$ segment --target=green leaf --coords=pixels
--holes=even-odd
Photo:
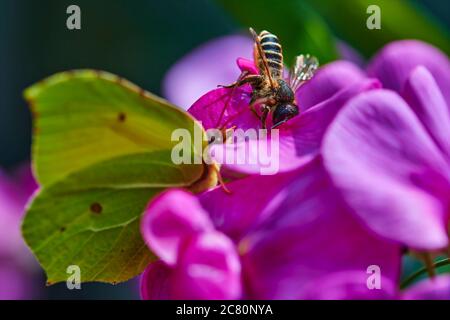
[[[81,281],[98,281],[114,283],[125,281],[141,273],[153,258],[140,236],[139,219],[149,200],[167,187],[189,187],[197,184],[204,179],[207,172],[204,164],[176,165],[171,161],[172,142],[171,135],[174,129],[185,128],[193,134],[196,126],[203,134],[202,129],[189,115],[165,101],[142,90],[126,81],[108,73],[92,71],[77,71],[56,75],[26,90],[26,97],[32,105],[36,118],[33,151],[33,166],[42,187],[28,208],[22,227],[24,238],[47,273],[49,284],[66,280],[69,276],[66,272],[68,266],[77,265],[81,268]],[[192,146],[192,151],[198,155],[200,151]]]
[[[304,53],[309,53],[317,57],[322,64],[337,59],[337,52],[332,34],[326,24],[319,15],[314,12],[308,4],[301,0],[270,1],[258,0],[218,0],[240,23],[246,27],[252,27],[257,31],[267,30],[274,33],[279,37],[282,44],[286,64],[292,64],[295,56]]]
[[[389,42],[400,39],[419,39],[430,43],[440,48],[448,54],[450,54],[450,42],[448,33],[445,29],[429,16],[425,9],[417,6],[413,6],[410,2],[402,0],[358,0],[346,1],[324,0],[306,0],[310,5],[320,13],[333,28],[337,34],[366,56],[369,57],[379,50],[382,46]],[[366,26],[366,22],[369,16],[367,9],[369,5],[378,5],[381,10],[381,30],[369,30]]]
[[[79,70],[81,71],[66,72],[55,75],[26,90],[25,96],[31,105],[35,115],[33,155],[35,173],[40,184],[45,186],[63,178],[69,174],[101,161],[122,155],[171,149],[177,142],[171,141],[171,134],[175,129],[186,128],[194,135],[194,127],[199,125],[187,114],[164,100],[145,91],[125,80],[109,73],[90,70]]]
[[[409,275],[404,277],[404,278],[401,283],[400,287],[401,289],[405,289],[414,284],[418,281],[421,280],[426,279],[428,275],[428,269],[425,267],[421,267]],[[433,263],[433,267],[437,273],[438,274],[443,274],[450,273],[450,259],[448,258],[442,258],[438,260],[437,260]]]

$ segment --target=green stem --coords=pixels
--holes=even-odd
[[[403,282],[400,286],[401,289],[405,289],[407,287],[419,277],[425,273],[427,273],[427,271],[426,267],[424,267],[420,269],[412,274],[406,279]],[[434,263],[434,267],[437,268],[447,265],[450,265],[450,258],[446,258],[446,259],[441,260]]]

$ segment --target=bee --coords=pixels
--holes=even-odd
[[[252,93],[250,103],[250,108],[261,120],[262,128],[266,128],[266,122],[268,114],[272,113],[272,129],[281,125],[299,114],[299,110],[294,94],[301,85],[312,78],[319,65],[317,59],[309,55],[303,55],[297,56],[288,81],[283,79],[283,60],[282,47],[276,35],[264,30],[258,36],[252,28],[249,29],[254,39],[254,60],[260,74],[254,75],[244,71],[235,83],[222,87],[229,88],[233,88],[241,86],[245,84],[250,84],[252,88]],[[255,105],[261,105],[261,116],[259,116],[255,109]]]

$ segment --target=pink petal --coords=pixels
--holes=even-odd
[[[367,284],[370,274],[363,270],[357,270],[353,271],[345,271],[331,274],[312,282],[306,287],[298,298],[304,300],[384,300],[388,299],[388,300],[397,298],[397,292],[395,283],[391,281],[391,280],[380,275],[380,288],[375,288],[369,289]]]
[[[352,63],[345,61],[336,61],[320,68],[312,79],[299,88],[296,94],[296,99],[301,111],[302,110],[306,110],[330,98],[339,91],[355,83],[364,80],[365,76],[362,70]]]
[[[170,283],[172,271],[163,261],[157,261],[152,263],[148,266],[144,272],[141,277],[140,284],[140,288],[141,298],[144,300],[167,300],[171,299],[170,288],[171,288]]]
[[[213,226],[207,214],[199,204],[196,198],[186,191],[176,189],[172,189],[163,193],[151,201],[144,213],[141,223],[141,232],[145,241],[155,254],[170,266],[176,264],[179,249],[181,242],[194,235],[201,232],[212,230]]]
[[[168,72],[163,82],[163,89],[164,95],[168,100],[186,110],[200,97],[205,93],[215,88],[219,85],[224,85],[232,83],[237,79],[240,73],[239,68],[236,67],[236,59],[239,57],[251,58],[253,50],[253,41],[248,37],[237,35],[232,35],[213,40],[199,47],[177,62]]]
[[[284,125],[279,131],[279,136],[272,134],[265,138],[256,139],[229,144],[215,144],[210,147],[211,158],[223,165],[226,170],[236,172],[248,174],[272,174],[296,169],[311,160],[319,151],[325,131],[336,115],[346,102],[360,93],[380,88],[379,81],[372,79],[366,79],[356,82],[341,90],[326,100],[305,111]]]
[[[204,129],[217,128],[230,128],[234,126],[245,130],[251,128],[260,128],[260,120],[250,111],[249,104],[251,97],[251,90],[250,86],[246,85],[241,87],[233,89],[223,88],[213,90],[207,93],[194,103],[188,111],[191,114],[198,120],[202,122]]]
[[[427,68],[432,74],[445,98],[448,106],[450,106],[450,62],[447,56],[436,48],[426,43],[415,40],[405,40],[393,42],[384,47],[373,59],[369,65],[367,71],[369,75],[380,79],[386,88],[401,92],[410,74],[417,66],[421,65]]]
[[[25,205],[31,196],[39,187],[33,175],[31,165],[30,163],[24,163],[19,166],[13,173],[13,177],[16,184],[19,188],[19,191],[22,195],[23,200],[22,200]]]
[[[403,295],[403,299],[408,300],[450,300],[450,275],[440,275],[436,277],[437,278],[424,280],[407,289]]]
[[[272,133],[270,137],[239,142],[235,143],[215,144],[210,147],[210,157],[216,162],[222,165],[224,169],[230,172],[234,172],[248,174],[272,175],[281,172],[292,170],[310,161],[316,154],[316,149],[307,150],[303,155],[296,152],[296,143],[297,141],[291,132],[281,131],[275,139]]]
[[[405,85],[403,96],[408,103],[425,126],[428,132],[440,148],[447,156],[450,160],[450,108],[448,108],[440,90],[431,74],[426,68],[419,66],[412,71]]]
[[[241,71],[242,72],[246,71],[247,72],[250,74],[258,74],[259,72],[253,60],[251,60],[243,58],[238,58],[237,60],[237,64]]]
[[[242,294],[241,275],[241,267],[238,255],[233,243],[226,236],[219,232],[207,232],[199,235],[193,238],[186,244],[181,254],[173,276],[173,290],[175,299],[217,299],[221,300],[228,299],[236,299],[240,298]]]
[[[22,240],[20,231],[21,215],[23,211],[23,207],[19,205],[15,202],[8,198],[9,197],[0,190],[0,256],[14,256],[21,252],[19,255],[23,255],[27,250]]]
[[[29,258],[29,250],[26,246],[22,238],[20,228],[22,218],[25,211],[25,206],[32,193],[36,188],[36,183],[32,177],[29,164],[19,167],[14,175],[10,176],[0,170],[0,257],[10,255],[17,257],[25,257]]]
[[[226,184],[231,194],[226,193],[219,187],[215,189],[204,193],[199,196],[199,200],[203,208],[208,211],[213,222],[216,228],[226,234],[235,241],[239,241],[244,236],[253,230],[266,218],[265,214],[266,208],[270,207],[275,196],[286,183],[294,178],[290,173],[284,173],[271,176],[250,176]]]
[[[350,101],[338,115],[326,134],[322,150],[325,165],[337,187],[341,190],[343,196],[358,218],[376,233],[388,239],[399,242],[416,249],[437,249],[447,246],[446,215],[440,196],[448,191],[450,174],[448,164],[415,115],[401,97],[391,91],[377,90],[362,94]]]
[[[348,212],[337,191],[330,182],[320,163],[320,158],[310,164],[290,174],[296,177],[283,188],[273,200],[279,206],[272,206],[272,212],[258,230],[242,240],[239,245],[249,294],[251,298],[262,299],[295,299],[303,294],[311,282],[335,272],[354,270],[366,271],[369,265],[379,265],[384,276],[394,281],[398,281],[400,261],[400,249],[398,245],[389,243],[373,235]]]
[[[0,300],[12,300],[29,299],[33,296],[30,283],[33,279],[28,275],[19,267],[15,265],[9,261],[4,261],[0,260]]]

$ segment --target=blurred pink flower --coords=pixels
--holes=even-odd
[[[330,274],[311,283],[308,287],[298,298],[304,300],[365,300],[369,299],[390,300],[448,300],[450,297],[450,275],[444,275],[431,279],[427,279],[413,285],[403,291],[398,290],[397,284],[389,279],[381,276],[380,289],[373,289],[368,291],[366,283],[368,274],[360,271],[347,271],[345,272],[339,272]]]
[[[35,263],[22,238],[20,228],[26,202],[37,186],[31,174],[29,165],[20,168],[11,175],[7,175],[0,171],[0,300],[11,299],[23,299],[30,298],[32,294],[31,274]]]
[[[163,92],[165,97],[174,104],[186,110],[203,94],[215,88],[219,84],[227,84],[236,80],[240,72],[235,66],[234,61],[239,57],[252,58],[253,42],[251,38],[239,35],[232,35],[215,39],[197,48],[174,65],[167,74],[163,82]]]

